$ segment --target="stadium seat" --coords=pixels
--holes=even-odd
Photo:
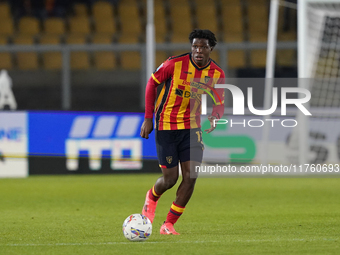
[[[92,6],[92,16],[95,18],[104,18],[102,19],[111,18],[109,19],[114,18],[114,14],[113,7],[111,3],[106,1],[96,1],[98,2],[94,2]]]
[[[137,43],[139,42],[139,38],[134,34],[121,34],[119,37],[119,43],[126,44],[130,44]]]
[[[208,29],[210,30],[217,35],[218,33],[218,23],[217,8],[214,1],[199,0],[195,0],[196,12],[196,19],[198,28],[203,29]]]
[[[292,49],[278,49],[276,53],[276,62],[278,66],[296,66],[297,64],[297,55],[296,50]]]
[[[214,60],[218,65],[220,64],[219,51],[217,50],[213,50],[211,53],[210,58]]]
[[[222,37],[224,42],[242,42],[244,37],[242,7],[239,0],[235,1],[221,1],[222,6],[221,4],[222,11],[221,9],[222,21]]]
[[[12,18],[10,7],[8,3],[6,2],[0,2],[0,16],[3,20],[4,19]]]
[[[248,30],[249,40],[255,42],[266,42],[267,40],[268,28],[268,24],[269,8],[268,1],[264,0],[248,0],[248,9],[247,7],[248,13]]]
[[[8,43],[8,38],[4,36],[0,36],[0,45],[7,45]]]
[[[250,53],[250,63],[251,67],[258,68],[262,68],[266,66],[266,50],[258,49],[254,50],[251,50]]]
[[[155,64],[156,68],[161,64],[169,57],[169,53],[165,51],[156,51],[156,57]]]
[[[293,41],[297,39],[297,23],[296,25],[297,19],[297,10],[290,8],[289,9],[290,16],[289,14],[288,17],[285,17],[285,10],[288,7],[282,6],[279,7],[278,26],[278,32],[277,37],[278,35],[278,40],[283,41]]]
[[[100,34],[114,35],[117,31],[116,27],[116,20],[114,15],[113,6],[111,3],[104,1],[98,1],[93,4],[92,9],[92,14],[94,22],[95,33]]]
[[[156,0],[154,3],[154,11],[155,35],[155,39],[157,43],[164,43],[166,40],[167,42],[167,35],[168,31],[167,27],[166,10],[162,0]]]
[[[230,50],[228,51],[227,62],[228,68],[241,68],[245,67],[246,62],[245,53],[243,50]]]
[[[95,52],[94,53],[94,67],[97,69],[107,70],[116,68],[116,57],[114,52],[108,51],[97,51]],[[96,34],[92,39],[92,43],[97,44],[111,44],[112,42],[112,38],[110,35],[104,34]]]
[[[87,35],[91,33],[90,25],[88,17],[80,16],[82,17],[71,17],[69,20],[69,32],[83,35]]]
[[[87,17],[88,15],[88,8],[86,4],[82,3],[75,3],[73,6],[73,11],[75,16],[78,17]]]
[[[19,69],[26,70],[33,70],[38,69],[39,66],[38,61],[38,56],[36,52],[17,52],[16,54],[17,66]],[[29,35],[18,35],[14,37],[13,42],[14,44],[19,45],[32,45],[34,44],[34,40],[33,36]]]
[[[268,22],[269,8],[268,1],[264,0],[248,0],[247,4],[248,16],[248,33],[249,41],[254,42],[267,42],[268,26]],[[254,50],[250,50],[250,66],[257,68],[261,68],[265,67],[266,63],[266,49],[258,49]]]
[[[2,2],[0,4],[0,45],[5,45],[8,43],[8,39],[14,34],[14,26],[13,21],[8,3]],[[13,67],[13,61],[11,53],[7,52],[0,52],[0,69],[12,69]]]
[[[90,66],[89,56],[87,52],[75,51],[73,52],[71,52],[70,61],[71,69],[74,70],[88,69]],[[86,43],[86,39],[85,36],[77,34],[69,34],[66,39],[66,43],[71,44],[84,44]]]
[[[66,31],[65,27],[65,23],[64,19],[55,17],[53,17],[46,19],[44,22],[44,33],[47,34],[63,35]]]
[[[190,33],[192,30],[192,21],[191,8],[188,0],[185,0],[181,1],[171,1],[170,4],[170,15],[171,19],[172,31],[171,42],[178,43],[184,43],[188,42],[188,37]]]
[[[135,43],[139,42],[142,30],[141,29],[141,25],[139,15],[139,11],[137,5],[135,1],[120,1],[118,8],[120,21],[121,31],[119,38],[119,42],[122,43]]]
[[[12,69],[13,67],[13,63],[11,54],[8,52],[0,52],[0,69]],[[7,37],[3,36],[0,36],[0,45],[6,45],[8,42]]]
[[[177,5],[175,6],[186,5],[190,3],[190,2],[186,0],[170,0],[170,2],[169,0],[170,4]]]
[[[59,52],[43,52],[42,55],[43,64],[43,68],[48,69],[61,69],[62,65],[62,54]],[[56,45],[60,44],[60,39],[59,35],[49,34],[44,34],[40,39],[40,44],[45,45]]]
[[[38,19],[34,17],[29,16],[25,16],[21,18],[20,19],[18,25],[18,30],[20,34],[34,35],[38,35],[41,31],[40,30],[40,24]]]
[[[114,35],[116,32],[116,24],[114,19],[112,18],[114,17],[100,18],[102,17],[98,17],[94,18],[94,27],[95,33],[101,34],[105,34]]]
[[[280,6],[279,11],[278,30],[277,37],[278,41],[296,41],[297,39],[297,32],[295,28],[297,24],[294,24],[294,20],[288,20],[286,21],[291,23],[290,24],[292,29],[289,29],[285,30],[284,27],[284,18],[285,20],[284,14],[285,8],[284,6]],[[276,54],[277,61],[276,61],[279,66],[295,66],[297,63],[297,57],[296,50],[294,49],[278,49],[277,52],[277,56]],[[297,15],[296,10],[292,9],[290,9],[290,13],[291,11],[293,17]]]
[[[13,20],[10,18],[1,18],[0,21],[0,36],[4,36],[8,37],[13,35],[14,33],[14,27]]]
[[[121,67],[122,69],[133,70],[137,70],[141,68],[141,57],[139,52],[127,51],[126,52],[122,52],[120,55],[120,61]]]

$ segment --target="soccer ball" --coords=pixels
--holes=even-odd
[[[125,220],[122,227],[123,233],[125,237],[126,238],[131,241],[143,241],[147,240],[150,236],[152,232],[152,224],[150,220],[145,216],[141,214],[133,214],[129,216],[125,219]]]

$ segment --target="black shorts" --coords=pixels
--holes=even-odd
[[[160,167],[163,168],[171,168],[177,166],[179,162],[194,161],[202,163],[203,152],[204,146],[202,140],[202,132],[200,128],[194,129],[172,130],[156,130],[155,132],[157,153]]]

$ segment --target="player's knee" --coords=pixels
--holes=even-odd
[[[184,176],[183,174],[183,181],[187,186],[194,187],[196,182],[196,179],[198,179],[189,174],[188,174]]]
[[[190,178],[188,181],[188,185],[193,188],[194,187],[196,182],[196,178]]]
[[[177,181],[177,177],[173,177],[169,178],[165,178],[164,181],[164,185],[166,189],[170,189],[171,188],[175,185]]]
[[[195,182],[197,178],[197,174],[190,171],[182,171],[182,176],[184,181],[185,180],[189,182]]]

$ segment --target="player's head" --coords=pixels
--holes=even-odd
[[[196,29],[190,33],[189,38],[191,45],[191,50],[193,59],[197,65],[201,66],[205,66],[208,62],[210,57],[210,54],[217,42],[215,35],[210,30],[206,30]]]

